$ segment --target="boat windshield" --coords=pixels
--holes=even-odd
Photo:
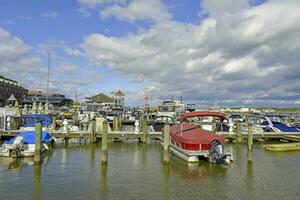
[[[214,122],[216,123],[220,123],[220,118],[208,116],[205,116],[201,117],[190,117],[185,119],[184,121],[195,125],[198,126],[202,127],[204,125],[210,125]]]
[[[173,105],[161,105],[163,106],[159,106],[159,111],[162,112],[175,112],[175,106]]]

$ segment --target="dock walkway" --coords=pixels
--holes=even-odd
[[[144,137],[154,139],[161,139],[161,132],[147,132],[146,135],[142,132],[138,133],[135,133],[131,131],[109,131],[107,135],[108,135],[108,138],[121,138],[119,139],[125,138],[136,139]],[[264,132],[260,133],[253,133],[253,139],[283,139],[291,141],[300,142],[300,134],[298,133],[293,132],[279,133]],[[77,132],[71,131],[64,132],[62,131],[50,131],[50,132],[54,137],[59,139],[60,138],[64,139],[67,138],[79,138],[88,139],[92,136],[91,132],[87,131],[75,131]],[[12,137],[16,135],[17,133],[22,132],[19,130],[11,130],[7,131],[0,131],[0,137],[4,136],[7,137]],[[219,132],[217,134],[221,135],[222,136],[226,139],[233,140],[236,138],[237,134],[233,133],[229,133]],[[102,135],[103,131],[97,131],[99,132],[95,132],[95,138],[102,138]],[[246,132],[242,132],[241,137],[242,135],[242,139],[247,139],[248,137],[248,133]]]

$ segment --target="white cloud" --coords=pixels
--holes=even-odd
[[[13,36],[7,31],[1,28],[0,29],[0,75],[13,79],[17,81],[27,88],[35,88],[46,92],[47,74],[47,68],[40,58],[43,58],[47,63],[47,51],[51,49],[51,62],[52,64],[50,68],[50,92],[64,94],[70,97],[74,97],[74,93],[77,91],[79,96],[86,96],[94,93],[101,75],[101,74],[94,69],[89,69],[88,67],[82,68],[70,62],[67,62],[58,55],[56,53],[55,48],[59,48],[63,49],[67,45],[63,42],[57,42],[56,45],[50,44],[39,45],[34,48],[27,44],[19,38]],[[35,52],[39,50],[37,55]]]
[[[1,23],[8,25],[14,25],[15,23],[16,22],[10,19],[5,19],[7,20],[2,20]]]
[[[133,22],[141,20],[165,21],[170,19],[170,15],[169,14],[166,10],[165,5],[159,0],[133,0],[127,5],[119,5],[115,4],[104,9],[100,11],[101,18],[102,17],[107,17],[114,16],[119,19],[121,20]]]
[[[72,64],[64,63],[55,69],[58,70],[56,71],[63,73],[73,73],[77,71],[78,69],[78,67]]]
[[[89,7],[93,7],[101,4],[106,0],[79,0],[79,3],[83,5]]]
[[[237,73],[243,71],[250,71],[247,73],[251,73],[252,70],[256,72],[257,66],[256,67],[256,62],[253,58],[249,57],[243,57],[245,58],[238,59],[234,59],[230,61],[226,64],[225,65],[222,70],[226,74],[230,74]]]
[[[216,98],[225,102],[261,102],[270,100],[271,105],[283,101],[292,106],[294,100],[300,98],[300,86],[294,86],[293,82],[299,82],[300,73],[298,69],[300,46],[297,41],[300,41],[300,22],[299,1],[294,0],[288,1],[273,0],[252,8],[246,1],[231,1],[219,3],[219,1],[204,1],[203,6],[210,16],[199,25],[186,24],[170,20],[156,21],[149,29],[141,32],[120,37],[110,37],[94,33],[85,38],[83,47],[88,58],[93,64],[99,66],[108,65],[110,70],[120,72],[134,80],[150,82],[155,85],[159,85],[158,90],[153,90],[153,98],[160,97],[160,98],[183,95],[187,99],[197,102],[207,102],[212,101]],[[153,14],[151,9],[140,15],[129,7],[132,3],[125,6],[113,5],[101,11],[103,16],[115,16],[121,20],[133,21],[149,19],[157,19],[154,17],[160,15],[169,16],[164,9],[158,9],[159,14]],[[139,4],[147,5],[148,1],[144,4],[139,0]],[[264,94],[268,94],[268,99],[262,96]]]
[[[40,64],[40,60],[36,57],[30,55],[31,47],[18,38],[17,37],[13,37],[10,33],[5,30],[0,28],[0,73],[5,76],[18,80],[23,84],[28,87],[32,83],[37,84],[35,85],[41,84],[40,80],[35,77],[43,77],[43,75],[46,71],[42,68]]]
[[[43,17],[47,18],[56,19],[57,19],[58,15],[58,12],[54,11],[52,12],[47,12],[43,13]]]
[[[123,4],[124,4],[129,0],[78,0],[80,6],[79,8],[79,12],[82,16],[86,17],[90,15],[91,14],[91,10],[100,6],[104,4],[108,4],[108,5],[116,3]]]
[[[18,17],[16,18],[25,20],[29,21],[33,18],[31,16],[21,15],[16,16]]]
[[[63,48],[63,49],[67,55],[76,56],[81,56],[84,54],[78,49],[70,48],[66,46],[64,47]]]

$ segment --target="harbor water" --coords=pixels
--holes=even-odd
[[[300,177],[299,169],[300,163],[300,152],[290,152],[282,153],[266,152],[261,144],[255,144],[253,150],[253,163],[247,163],[247,150],[246,145],[232,144],[234,160],[227,168],[203,161],[195,165],[190,165],[172,155],[170,165],[163,165],[162,160],[162,147],[158,142],[152,141],[144,144],[134,141],[130,142],[111,142],[108,146],[108,165],[101,165],[101,144],[69,144],[66,148],[62,145],[57,145],[45,156],[41,165],[33,165],[33,159],[16,159],[0,158],[0,199],[6,200],[29,199],[134,199],[254,199],[299,199],[300,195],[299,185]]]

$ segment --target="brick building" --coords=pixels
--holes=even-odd
[[[19,102],[23,99],[22,98],[28,94],[28,90],[22,87],[18,82],[7,78],[2,76],[0,76],[0,108],[8,104],[7,99],[13,94]]]

